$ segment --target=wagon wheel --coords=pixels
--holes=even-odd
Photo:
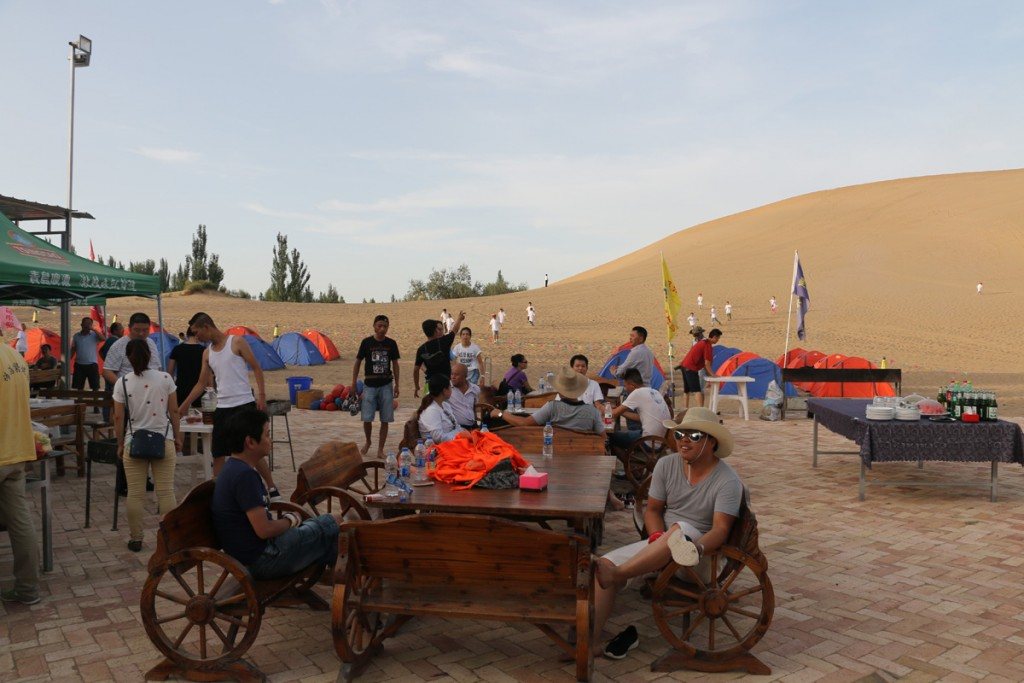
[[[386,486],[386,474],[384,461],[378,460],[364,461],[360,466],[362,470],[362,475],[345,484],[344,488],[361,495],[366,495],[380,492]]]
[[[671,561],[655,580],[652,591],[652,603],[656,624],[667,642],[690,657],[714,660],[727,660],[746,653],[761,639],[769,627],[774,609],[774,592],[764,567],[751,556],[732,546],[724,546],[709,556],[711,581],[704,583],[693,567],[682,567]]]
[[[635,491],[639,491],[642,484],[652,473],[657,462],[667,451],[667,444],[663,438],[648,435],[634,442],[624,456],[624,467],[627,479],[633,487]]]
[[[144,626],[152,642],[167,659],[185,668],[208,670],[241,658],[257,637],[261,622],[261,609],[248,571],[234,559],[218,551],[205,548],[190,548],[173,554],[149,573],[141,598],[141,610]]]
[[[365,658],[371,649],[377,645],[379,635],[383,627],[384,619],[381,613],[366,610],[360,605],[366,595],[381,590],[381,580],[360,575],[353,578],[351,582],[345,584],[344,592],[341,598],[341,608],[332,610],[332,625],[335,635],[335,645],[339,656],[345,663],[358,664]]]
[[[315,515],[340,513],[347,518],[371,520],[370,513],[360,500],[347,490],[332,486],[315,487],[306,493],[305,502]]]

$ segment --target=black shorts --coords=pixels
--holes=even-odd
[[[254,401],[235,407],[223,408],[217,408],[214,412],[213,419],[212,446],[211,448],[213,457],[225,457],[230,455],[230,446],[227,442],[225,426],[229,418],[235,414],[247,410],[252,410],[256,408],[256,403]]]
[[[700,380],[698,372],[683,368],[683,375],[684,393],[697,393],[701,392]]]

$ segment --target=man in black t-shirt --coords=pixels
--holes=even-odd
[[[451,332],[444,335],[444,327],[440,321],[431,319],[425,320],[422,324],[423,331],[428,340],[419,347],[416,354],[414,370],[414,396],[420,397],[420,375],[421,367],[425,367],[426,382],[436,375],[450,379],[451,373],[451,348],[454,342],[456,331],[460,330],[465,317],[465,311],[460,311]]]
[[[202,359],[205,348],[198,340],[190,325],[184,343],[177,345],[171,350],[167,367],[167,372],[175,377],[177,389],[177,398],[180,405],[191,392],[198,380],[202,370]]]
[[[389,318],[384,315],[377,315],[373,324],[374,334],[362,340],[357,353],[353,370],[352,387],[356,387],[360,366],[365,360],[364,385],[361,401],[361,409],[366,444],[359,450],[365,455],[370,447],[372,439],[372,425],[375,413],[380,412],[380,428],[378,456],[384,459],[384,447],[388,432],[388,424],[394,421],[394,411],[396,400],[399,395],[399,351],[396,341],[386,336],[389,328]]]

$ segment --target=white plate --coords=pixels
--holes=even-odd
[[[947,412],[939,413],[938,414],[930,413],[928,414],[922,413],[920,417],[923,418],[938,417],[942,417],[949,416],[948,410]]]
[[[865,418],[872,421],[892,421],[894,417],[890,416],[886,417],[869,415]]]

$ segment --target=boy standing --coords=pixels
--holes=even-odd
[[[364,387],[361,402],[362,417],[366,444],[359,450],[364,455],[368,452],[372,439],[372,425],[375,413],[380,412],[380,426],[378,456],[383,458],[389,423],[394,422],[394,404],[399,394],[399,363],[400,353],[396,342],[387,336],[389,325],[389,318],[384,315],[376,315],[373,325],[374,334],[362,340],[357,353],[353,370],[352,387],[356,386],[360,366],[365,360]]]

